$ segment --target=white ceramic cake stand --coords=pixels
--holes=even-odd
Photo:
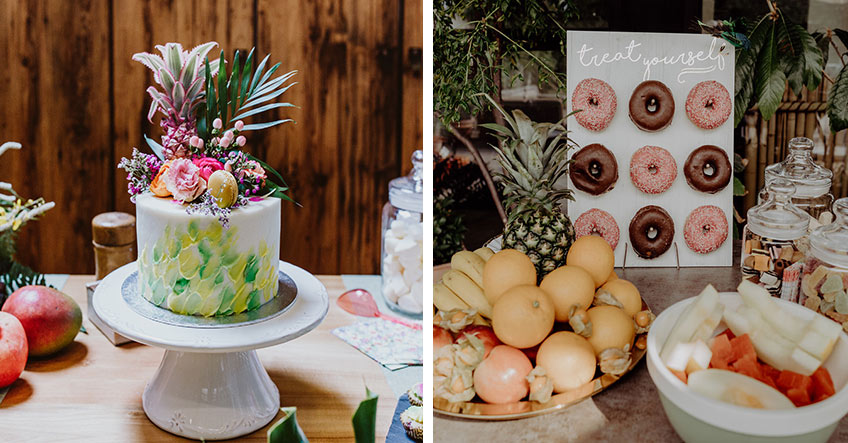
[[[260,429],[275,417],[280,408],[279,391],[260,362],[255,350],[293,340],[318,326],[327,314],[329,303],[326,289],[313,275],[291,264],[280,262],[279,269],[293,280],[297,287],[297,295],[291,306],[283,313],[263,321],[212,328],[203,328],[166,324],[139,314],[128,305],[121,293],[122,282],[137,270],[137,263],[130,263],[110,273],[98,286],[93,297],[93,307],[104,322],[118,333],[141,343],[167,349],[155,376],[147,385],[143,395],[143,407],[146,414],[155,425],[173,434],[194,439],[217,440],[239,437]]]

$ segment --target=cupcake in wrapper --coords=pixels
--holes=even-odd
[[[423,412],[421,406],[411,406],[400,414],[400,420],[408,436],[414,440],[419,441],[423,441]]]

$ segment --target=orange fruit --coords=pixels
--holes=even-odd
[[[491,321],[496,336],[505,344],[518,348],[529,348],[541,343],[553,328],[555,312],[553,303],[545,292],[534,285],[520,285],[512,288],[505,292],[494,305]]]
[[[595,291],[594,282],[590,274],[580,267],[567,265],[556,269],[545,276],[539,287],[550,296],[554,305],[556,321],[565,322],[569,320],[569,309],[577,303],[583,310],[588,309],[594,299]]]
[[[635,325],[633,319],[623,310],[615,306],[597,306],[588,310],[587,314],[592,325],[592,334],[587,340],[594,350],[596,356],[606,349],[613,347],[623,349],[625,345],[630,344],[632,349],[632,345],[635,335]]]
[[[513,249],[504,249],[494,254],[486,263],[483,272],[483,286],[484,292],[490,304],[494,305],[503,293],[513,287],[520,285],[536,285],[537,281],[536,270],[532,262],[525,254]]]
[[[629,281],[621,279],[616,280],[609,281],[599,288],[598,291],[607,291],[617,299],[623,306],[626,313],[632,317],[642,309],[642,301],[638,289]]]
[[[584,337],[569,331],[561,331],[553,334],[546,339],[540,347],[536,358],[537,366],[543,367],[553,383],[555,392],[562,392],[577,388],[591,381],[595,373],[596,365],[596,360],[593,348]]]
[[[612,249],[606,241],[601,237],[593,235],[587,235],[577,239],[570,248],[566,260],[566,264],[580,267],[587,271],[592,277],[596,288],[601,286],[605,282],[613,271],[614,263],[614,254]]]

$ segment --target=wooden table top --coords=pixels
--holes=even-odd
[[[148,420],[142,409],[142,392],[158,367],[165,350],[136,343],[114,347],[88,319],[85,283],[94,280],[93,276],[71,276],[62,290],[79,302],[84,314],[83,324],[89,334],[80,333],[73,344],[50,359],[29,361],[20,379],[15,382],[0,405],[0,442],[28,441],[155,442],[189,441],[161,430]],[[330,307],[327,317],[317,329],[291,342],[259,350],[259,357],[280,392],[282,406],[296,406],[298,421],[310,441],[353,441],[352,415],[365,395],[365,385],[379,395],[376,430],[378,441],[384,440],[390,426],[397,399],[385,379],[380,365],[331,334],[331,329],[355,322],[354,317],[337,307],[335,300],[345,290],[341,276],[318,276],[329,292]],[[238,441],[266,441],[267,426]]]
[[[668,420],[660,402],[658,392],[651,379],[644,358],[633,370],[612,387],[592,398],[594,405],[603,415],[594,428],[587,431],[585,435],[568,435],[572,439],[594,441],[675,442],[681,441]],[[734,291],[742,277],[738,266],[706,268],[643,268],[615,269],[619,276],[632,282],[638,287],[643,297],[653,311],[658,314],[679,300],[698,295],[707,284],[711,284],[720,292]],[[434,420],[434,441],[457,442],[482,442],[505,441],[504,436],[514,437],[513,441],[561,441],[564,431],[573,430],[578,426],[564,427],[563,423],[572,423],[576,417],[591,417],[584,408],[572,408],[528,419],[503,422],[475,422],[438,416]],[[848,442],[848,418],[842,418],[830,442]]]

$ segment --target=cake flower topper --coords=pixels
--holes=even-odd
[[[160,125],[164,131],[160,144],[145,135],[145,140],[155,155],[145,154],[134,148],[131,158],[123,158],[118,166],[127,171],[128,191],[133,197],[149,192],[159,197],[168,198],[187,205],[187,212],[216,215],[225,226],[231,209],[249,204],[251,200],[273,197],[293,201],[286,193],[289,189],[281,175],[263,161],[244,151],[247,141],[245,133],[272,127],[293,120],[281,119],[244,124],[243,118],[255,118],[269,110],[295,106],[289,103],[277,101],[279,97],[295,83],[286,83],[297,71],[293,71],[274,77],[280,62],[266,70],[268,55],[254,69],[254,48],[242,64],[238,50],[234,55],[228,71],[223,49],[218,59],[210,61],[208,54],[218,43],[209,41],[186,52],[178,42],[155,46],[161,54],[137,53],[132,57],[153,71],[155,81],[160,87],[149,86],[147,90],[152,99],[147,119],[152,122],[157,112],[162,114]],[[235,180],[223,180],[226,186],[207,187],[212,174],[231,174]],[[236,199],[223,197],[234,193],[232,189],[224,189],[233,183],[237,185]]]

